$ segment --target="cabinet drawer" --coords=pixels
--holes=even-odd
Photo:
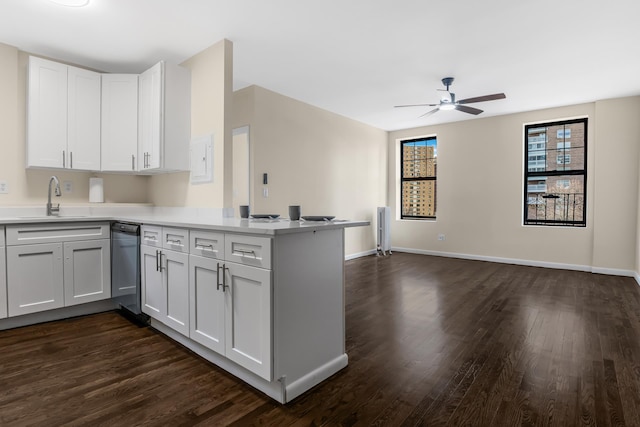
[[[189,247],[189,230],[176,228],[162,227],[162,236],[163,248],[170,249],[175,251],[188,253]]]
[[[162,227],[158,226],[145,225],[141,227],[141,244],[143,245],[157,247],[162,247]]]
[[[228,234],[225,237],[225,260],[242,264],[254,266],[269,269],[271,268],[271,238]]]
[[[109,233],[110,227],[108,223],[88,223],[42,224],[25,224],[13,226],[7,226],[6,233],[6,242],[7,246],[23,245],[30,244],[41,244],[53,242],[110,239]]]
[[[197,230],[191,230],[189,235],[190,243],[189,252],[194,255],[198,255],[207,258],[224,259],[224,234],[209,231]]]

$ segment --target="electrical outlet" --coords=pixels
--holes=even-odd
[[[263,187],[263,197],[266,198],[268,197],[268,187]]]
[[[0,181],[0,194],[8,194],[9,192],[9,186],[7,181]]]
[[[443,234],[438,234],[438,240],[440,241],[444,241],[445,239],[445,235]]]
[[[73,182],[71,181],[64,181],[63,184],[63,191],[66,193],[72,193],[73,189]]]

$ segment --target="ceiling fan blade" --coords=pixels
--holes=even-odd
[[[434,108],[436,109],[431,110],[426,113],[425,113],[418,117],[418,118],[422,118],[427,117],[433,114],[438,111],[439,111],[439,108]]]
[[[505,99],[506,95],[503,93],[496,93],[498,94],[494,94],[465,99],[457,101],[458,104],[464,104],[480,102],[495,100],[501,99]]]
[[[455,109],[466,113],[477,115],[483,112],[484,111],[473,107],[472,107],[461,105],[457,105],[456,104]]]
[[[398,105],[393,107],[395,108],[414,107],[418,107],[433,106],[437,106],[440,104],[409,104],[407,105]]]

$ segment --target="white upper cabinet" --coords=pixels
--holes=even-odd
[[[29,64],[27,159],[27,167],[62,168],[84,170],[100,170],[101,74],[34,57],[29,57]]]
[[[139,172],[155,173],[165,171],[189,171],[189,145],[190,141],[191,91],[190,71],[180,66],[161,61],[157,64],[139,76],[138,142],[138,168]]]
[[[126,172],[134,172],[138,170],[138,74],[102,74],[102,98],[101,155],[101,170],[115,172],[119,171]]]
[[[27,167],[37,167],[62,168],[66,161],[67,131],[67,74],[68,66],[39,58],[29,57],[28,79],[27,122]]]

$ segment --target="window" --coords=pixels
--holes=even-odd
[[[401,175],[401,219],[407,219],[436,218],[436,182],[437,160],[437,141],[435,137],[421,138],[401,141],[401,153],[400,157]]]
[[[587,118],[530,125],[525,126],[525,164],[524,181],[525,185],[524,206],[524,225],[535,225],[586,226],[586,159],[587,137]]]

